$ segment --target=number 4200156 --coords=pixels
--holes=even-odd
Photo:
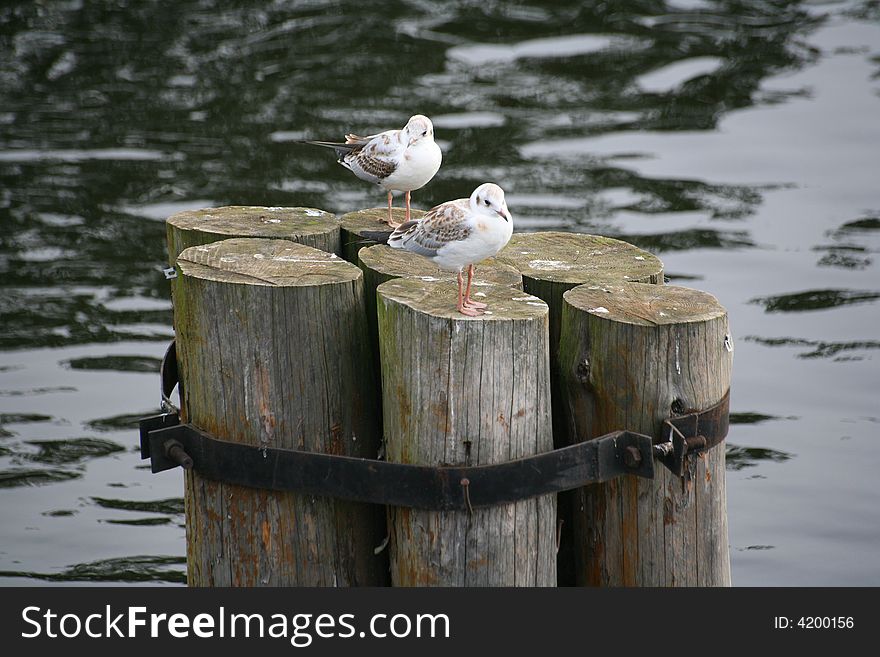
[[[782,616],[774,617],[774,629],[788,629],[792,628],[809,629],[852,629],[854,626],[854,619],[850,616],[839,616],[835,617],[819,616],[802,616],[796,620],[792,618]]]

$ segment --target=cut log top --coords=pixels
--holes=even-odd
[[[578,233],[555,232],[515,233],[506,248],[496,256],[498,260],[514,265],[524,277],[560,283],[575,284],[603,280],[645,282],[657,283],[662,282],[663,264],[657,257],[626,242],[612,238]]]
[[[547,319],[548,313],[548,306],[538,298],[508,286],[485,286],[476,293],[472,293],[472,297],[489,305],[484,314],[476,317],[470,317],[460,314],[457,310],[457,285],[448,281],[426,281],[415,278],[408,279],[394,279],[381,284],[377,289],[378,298],[387,306],[389,301],[401,304],[416,311],[438,318],[468,321],[489,321]]]
[[[391,230],[386,221],[388,214],[387,207],[360,210],[343,214],[339,220],[343,229],[353,233],[365,230],[370,231]],[[405,217],[405,208],[393,208],[392,215],[395,221],[402,223]],[[411,214],[412,219],[418,219],[426,213],[424,211],[412,209]]]
[[[285,287],[341,283],[355,280],[362,275],[361,270],[333,254],[286,240],[276,240],[245,238],[234,238],[206,245],[190,247],[182,252],[178,258],[177,264],[182,275],[206,280],[240,284]]]
[[[399,249],[394,249],[385,245],[375,245],[360,250],[358,256],[362,268],[368,268],[377,274],[381,282],[396,278],[421,278],[427,282],[442,281],[456,281],[458,273],[439,269],[436,265],[426,258],[417,254]],[[487,285],[497,285],[521,287],[522,279],[518,271],[514,266],[489,258],[477,265],[473,284],[478,288]]]
[[[599,317],[626,324],[646,326],[656,326],[709,321],[724,316],[727,312],[714,296],[702,291],[684,287],[636,284],[587,284],[578,286],[564,293],[565,303]]]
[[[388,211],[386,207],[360,210],[342,215],[339,220],[340,224],[341,254],[345,259],[354,264],[358,263],[358,252],[366,246],[377,244],[376,241],[363,237],[363,232],[375,232],[380,231],[390,233],[391,229],[387,222]],[[393,208],[392,215],[397,223],[403,223],[405,216],[405,210],[401,208]],[[419,219],[426,213],[422,211],[413,209],[410,216],[414,219]]]
[[[214,234],[242,237],[259,237],[281,239],[288,238],[292,235],[309,235],[325,233],[331,227],[338,225],[338,220],[334,214],[316,208],[292,207],[228,206],[180,212],[168,218],[167,222],[180,230],[197,231]]]

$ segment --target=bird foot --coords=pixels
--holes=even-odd
[[[482,312],[464,305],[458,306],[458,312],[464,315],[472,317],[476,317],[484,314]]]
[[[464,300],[464,306],[475,309],[484,309],[488,307],[488,304],[476,301],[468,298]]]

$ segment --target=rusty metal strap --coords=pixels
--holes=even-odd
[[[470,510],[568,490],[630,474],[653,479],[655,458],[678,476],[683,476],[687,455],[704,451],[722,442],[728,432],[729,392],[710,409],[689,412],[664,421],[660,437],[654,437],[623,430],[550,452],[498,464],[466,467],[413,465],[268,447],[264,448],[226,441],[211,435],[190,424],[181,424],[169,396],[179,382],[175,344],[172,340],[161,366],[161,395],[163,408],[170,412],[140,420],[141,458],[150,459],[153,473],[179,466],[196,471],[201,477],[250,487],[332,497],[380,504],[436,510]]]
[[[650,436],[619,430],[597,439],[529,457],[492,465],[466,467],[409,465],[390,462],[276,448],[264,448],[221,440],[187,424],[176,424],[177,414],[163,414],[141,420],[141,455],[151,459],[153,473],[179,466],[189,469],[208,479],[257,488],[339,498],[370,503],[435,510],[465,510],[502,504],[576,488],[628,474],[649,478],[655,476]]]
[[[686,454],[703,452],[721,443],[727,435],[729,427],[729,397],[730,393],[729,388],[719,402],[707,409],[699,411],[694,410],[665,420],[659,437],[655,440],[654,455],[676,475],[683,476]]]

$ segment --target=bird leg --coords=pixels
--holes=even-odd
[[[406,190],[405,195],[405,221],[411,221],[411,209],[410,204],[411,196],[410,198],[411,192]]]
[[[461,270],[459,270],[458,277],[458,303],[457,310],[462,314],[468,316],[478,316],[483,313],[464,304],[463,293],[463,279]]]
[[[488,307],[488,305],[481,302],[475,301],[470,297],[471,285],[475,269],[474,265],[472,263],[468,268],[468,277],[466,291],[464,296],[463,305],[466,307],[476,309],[484,309]]]
[[[392,209],[392,192],[388,190],[388,218],[387,222],[390,228],[397,228],[400,224],[396,223],[393,218]]]

